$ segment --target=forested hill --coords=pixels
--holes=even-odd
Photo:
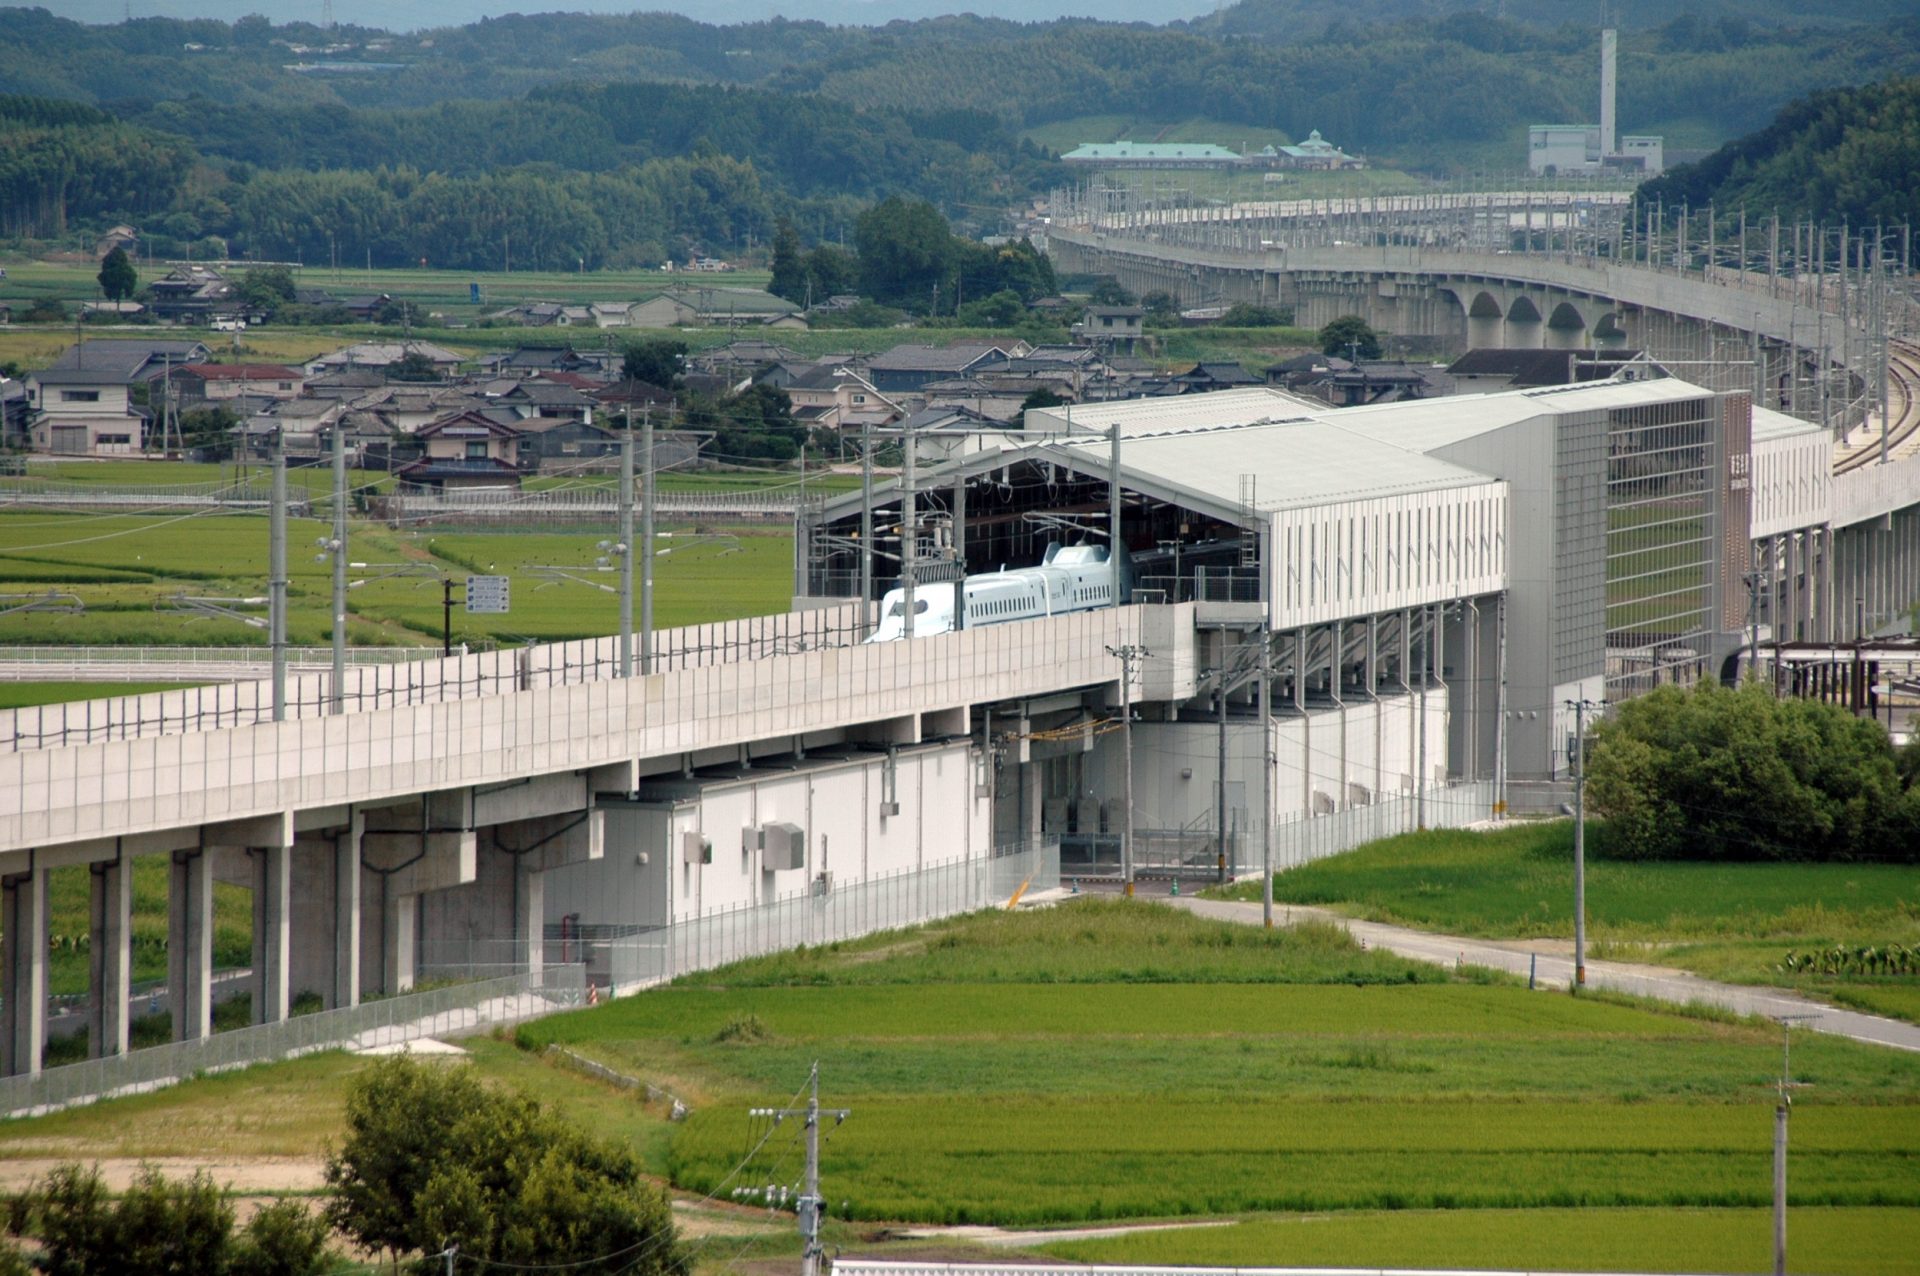
[[[1767,128],[1727,144],[1703,161],[1680,168],[1642,187],[1642,197],[1675,205],[1733,207],[1737,205],[1858,226],[1905,224],[1920,214],[1920,78],[1908,77],[1863,87],[1822,92],[1791,104]]]
[[[859,28],[777,20],[720,27],[669,14],[515,16],[425,33],[153,18],[89,27],[34,8],[0,10],[0,163],[0,235],[46,240],[125,220],[138,224],[149,252],[243,251],[259,257],[417,262],[474,269],[513,256],[534,265],[627,264],[766,241],[784,217],[808,240],[839,238],[862,207],[891,192],[920,196],[984,229],[1067,173],[1032,137],[1096,141],[1201,118],[1229,142],[1241,127],[1297,137],[1313,128],[1378,165],[1441,174],[1521,166],[1528,123],[1592,119],[1597,109],[1597,36],[1589,23],[1547,27],[1494,17],[1465,0],[1359,0],[1317,34],[1249,35],[1202,23],[1157,27],[1076,20],[1026,24],[964,16]],[[1920,15],[1884,16],[1896,0],[1863,0],[1851,25],[1835,0],[1811,0],[1805,26],[1777,13],[1786,0],[1755,0],[1756,21],[1703,17],[1674,0],[1622,0],[1638,24],[1623,29],[1619,84],[1623,130],[1666,134],[1669,148],[1708,147],[1760,128],[1794,97],[1920,72]],[[1326,14],[1330,0],[1245,0],[1221,21]]]

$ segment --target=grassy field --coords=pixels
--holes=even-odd
[[[85,866],[53,869],[49,884],[49,991],[53,996],[86,993],[88,986],[90,876]],[[169,877],[169,866],[164,856],[144,856],[134,859],[133,881],[132,976],[135,982],[165,979]],[[252,940],[251,891],[216,882],[214,959],[217,969],[250,965]]]
[[[1047,1245],[1044,1253],[1078,1262],[1154,1265],[1172,1263],[1236,1266],[1369,1267],[1416,1265],[1433,1268],[1468,1268],[1496,1264],[1513,1270],[1692,1271],[1758,1272],[1771,1269],[1771,1211],[1751,1209],[1622,1210],[1574,1209],[1358,1212],[1258,1219],[1223,1228],[1157,1231],[1118,1238]],[[1789,1272],[1850,1272],[1860,1276],[1902,1276],[1913,1271],[1914,1254],[1920,1251],[1920,1212],[1898,1209],[1801,1207],[1789,1210]]]
[[[180,689],[201,684],[169,682],[133,682],[104,684],[96,682],[29,682],[0,682],[0,710],[96,698],[105,693],[130,696]]]
[[[1591,955],[1681,967],[1716,979],[1793,987],[1920,1023],[1920,976],[1842,977],[1788,974],[1778,968],[1789,949],[1920,943],[1920,867],[1881,864],[1639,863],[1611,861],[1593,852],[1604,846],[1604,827],[1594,824],[1589,844],[1587,891]],[[1275,898],[1281,902],[1327,906],[1357,917],[1449,933],[1501,938],[1572,937],[1572,824],[1526,824],[1492,834],[1440,831],[1393,838],[1281,874],[1275,880]],[[1237,898],[1258,898],[1256,881],[1230,889]]]
[[[1024,1222],[1263,1215],[1229,1228],[1160,1232],[1047,1252],[1111,1261],[1661,1270],[1754,1270],[1765,1242],[1777,1028],[1544,994],[1363,951],[1330,926],[1267,934],[1142,904],[1089,900],[1036,914],[995,912],[741,964],[597,1008],[522,1025],[515,1039],[468,1042],[484,1078],[534,1092],[602,1132],[633,1142],[652,1167],[694,1193],[719,1185],[766,1129],[745,1108],[788,1099],[817,1059],[826,1103],[854,1110],[824,1145],[824,1186],[837,1219]],[[1920,1227],[1920,1059],[1810,1035],[1795,1041],[1795,1076],[1810,1082],[1793,1116],[1795,1234],[1828,1272],[1892,1273]],[[316,1156],[336,1130],[344,1085],[363,1061],[329,1054],[6,1126],[0,1157]],[[694,1108],[684,1123],[556,1064],[541,1048],[554,1042],[671,1089]],[[755,1154],[738,1183],[789,1182],[800,1144],[782,1128]],[[844,1244],[867,1229],[837,1223]]]
[[[1086,903],[1042,915],[983,914],[931,929],[753,961],[603,1008],[523,1025],[518,1038],[531,1048],[558,1042],[690,1096],[696,1113],[672,1139],[663,1169],[695,1191],[719,1183],[754,1136],[742,1108],[778,1098],[819,1058],[830,1102],[855,1109],[827,1151],[829,1196],[852,1217],[1015,1223],[1299,1210],[1760,1206],[1769,1192],[1770,1079],[1778,1065],[1778,1030],[1538,994],[1361,951],[1332,927],[1266,935],[1138,905]],[[1920,1126],[1920,1061],[1824,1038],[1795,1043],[1795,1073],[1819,1080],[1796,1115],[1796,1200],[1806,1204],[1920,1207],[1920,1181],[1908,1159]]]
[[[265,645],[265,631],[236,620],[156,610],[176,595],[253,599],[264,595],[268,552],[266,519],[261,515],[148,516],[24,513],[0,514],[0,592],[71,591],[87,606],[83,616],[24,612],[0,618],[0,643]],[[469,616],[455,606],[456,641],[508,643],[601,636],[617,628],[617,601],[592,584],[530,572],[537,565],[565,568],[587,581],[614,585],[615,576],[593,570],[603,532],[458,534],[396,530],[364,522],[353,527],[350,547],[360,584],[350,592],[349,641],[357,645],[428,645],[441,634],[441,588],[431,571],[454,576],[496,571],[514,577],[514,610],[505,616]],[[713,538],[695,540],[693,527],[666,525],[656,566],[656,624],[665,627],[786,610],[791,595],[792,534],[769,528],[713,529]],[[307,549],[329,529],[322,521],[293,519],[289,531],[289,635],[297,646],[328,642],[331,566]],[[394,575],[400,563],[416,574]]]

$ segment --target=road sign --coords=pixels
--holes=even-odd
[[[507,576],[475,576],[467,578],[465,590],[465,610],[470,614],[507,614],[510,609],[510,582]]]

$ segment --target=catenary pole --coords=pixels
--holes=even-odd
[[[634,589],[633,562],[635,555],[634,528],[634,450],[631,426],[631,407],[627,411],[627,428],[620,439],[619,523],[617,552],[620,562],[619,607],[619,672],[621,679],[633,676]]]
[[[333,428],[333,531],[330,546],[332,557],[331,711],[336,714],[344,712],[344,683],[347,618],[348,519],[347,514],[348,487],[344,423],[336,422]]]
[[[283,432],[277,429],[273,432],[270,513],[269,626],[271,655],[272,717],[275,722],[286,720],[286,661],[288,576],[287,571],[287,482]]]
[[[640,565],[640,670],[643,675],[654,673],[654,599],[656,471],[654,426],[649,403],[643,410],[641,468],[640,480],[642,491]]]

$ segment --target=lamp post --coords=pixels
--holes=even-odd
[[[1563,702],[1575,711],[1574,769],[1575,795],[1573,813],[1575,824],[1574,929],[1575,959],[1575,992],[1586,985],[1585,941],[1586,935],[1584,790],[1586,779],[1584,760],[1585,714],[1588,708],[1603,708],[1603,703],[1582,698]]]

